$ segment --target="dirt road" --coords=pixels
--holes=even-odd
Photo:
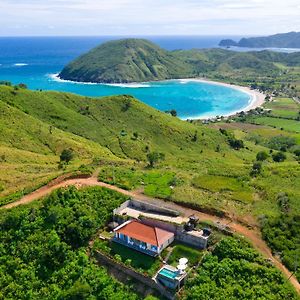
[[[122,189],[112,185],[97,181],[97,176],[95,175],[88,178],[68,179],[62,178],[49,183],[49,184],[25,196],[19,200],[0,207],[0,209],[7,209],[26,204],[43,197],[49,194],[56,189],[73,185],[77,187],[77,188],[89,186],[98,186],[107,188],[118,192],[133,198],[153,203],[162,206],[171,208],[180,212],[187,217],[194,213],[201,221],[208,221],[217,222],[221,225],[226,226],[234,232],[246,237],[258,251],[265,257],[271,260],[276,267],[281,270],[286,277],[289,278],[290,283],[294,286],[298,293],[300,294],[300,285],[296,278],[292,274],[278,259],[273,256],[269,248],[262,238],[258,229],[249,229],[245,226],[233,220],[226,218],[221,218],[216,216],[190,209],[185,208],[175,203],[163,201],[164,200],[150,198],[144,195],[140,191],[133,192]]]

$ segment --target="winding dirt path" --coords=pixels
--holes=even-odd
[[[138,200],[142,200],[173,209],[178,211],[187,217],[193,214],[197,216],[200,220],[207,221],[211,221],[220,224],[221,226],[225,226],[234,232],[246,237],[258,251],[266,258],[270,259],[276,267],[282,271],[284,275],[288,278],[291,284],[295,287],[296,291],[300,294],[300,285],[295,277],[277,258],[273,256],[271,251],[261,236],[259,229],[248,229],[246,226],[228,218],[222,218],[212,215],[183,207],[172,202],[168,202],[158,199],[153,199],[142,194],[141,191],[128,191],[109,184],[97,181],[97,172],[91,177],[87,178],[67,179],[63,177],[57,179],[29,194],[19,200],[0,207],[0,209],[8,209],[29,203],[45,196],[49,194],[56,189],[73,185],[78,188],[90,186],[98,186],[107,188],[118,192]]]

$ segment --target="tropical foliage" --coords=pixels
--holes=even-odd
[[[213,299],[219,300],[238,299],[244,300],[245,299],[268,299],[272,300],[289,299],[298,299],[296,295],[284,278],[282,274],[271,265],[259,256],[259,255],[246,241],[230,237],[222,240],[216,247],[212,253],[205,256],[200,267],[197,270],[197,275],[188,281],[185,291],[184,299],[188,300]]]
[[[133,291],[112,279],[103,268],[98,266],[88,257],[86,248],[90,239],[96,232],[110,218],[112,209],[126,199],[122,196],[109,190],[97,188],[90,188],[78,191],[74,187],[66,190],[59,190],[40,202],[26,207],[18,207],[1,213],[0,220],[0,299],[116,299],[128,299],[133,300],[138,298]]]

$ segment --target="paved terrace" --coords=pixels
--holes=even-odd
[[[180,216],[176,217],[172,217],[158,214],[154,213],[147,213],[141,210],[140,210],[133,208],[127,207],[119,211],[120,216],[121,215],[125,215],[129,216],[133,218],[137,218],[140,216],[144,216],[150,218],[159,220],[172,223],[180,224],[188,222],[189,219],[186,217],[182,217]]]

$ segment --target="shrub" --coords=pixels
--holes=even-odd
[[[269,156],[265,151],[261,151],[257,153],[256,157],[257,161],[262,161],[266,160]]]
[[[163,153],[153,152],[147,154],[147,159],[149,163],[150,168],[151,167],[155,167],[154,166],[158,161],[163,160],[164,160],[165,156]]]
[[[274,162],[282,162],[286,159],[286,155],[282,152],[278,152],[272,155],[272,157]]]
[[[244,142],[241,140],[240,140],[233,138],[229,138],[228,140],[229,144],[233,149],[238,150],[242,148],[244,148]]]
[[[73,158],[74,157],[73,150],[71,149],[64,149],[61,154],[60,157],[60,161],[63,162],[69,163]]]
[[[262,163],[259,161],[257,161],[253,163],[252,169],[250,173],[251,176],[255,176],[260,174],[262,169]]]
[[[295,145],[296,145],[296,141],[295,138],[285,136],[279,135],[281,136],[276,136],[271,138],[267,145],[269,147],[276,150],[286,151],[286,150]]]

